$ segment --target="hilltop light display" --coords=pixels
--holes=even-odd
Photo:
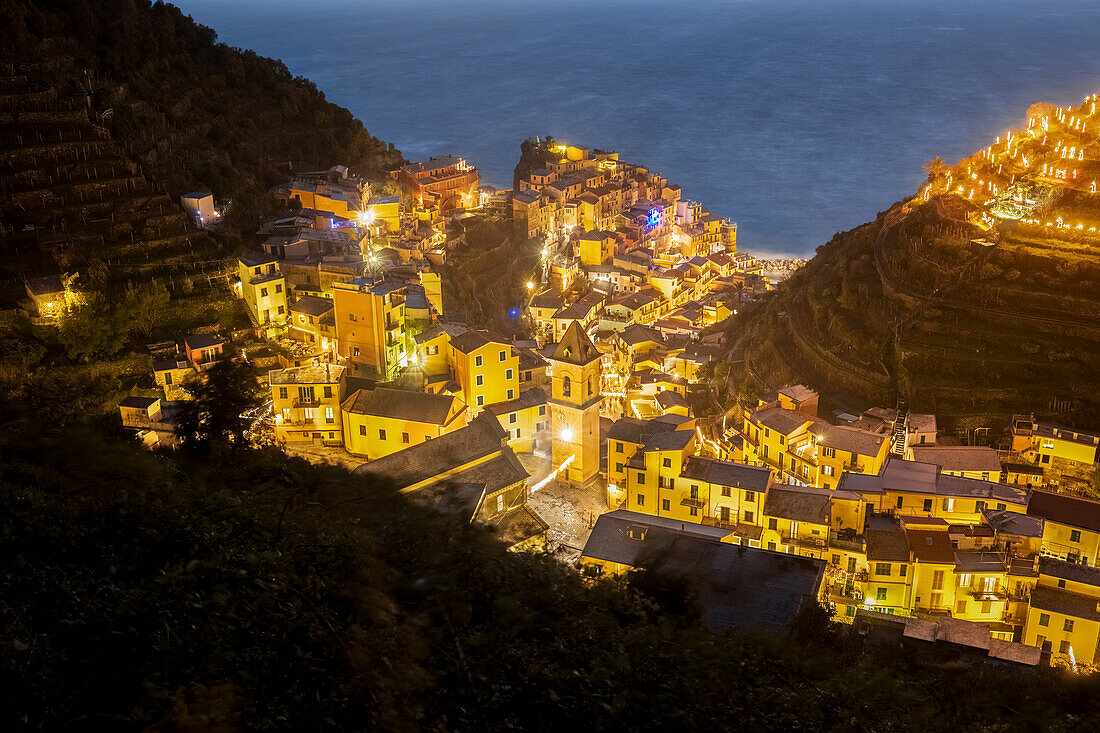
[[[933,178],[920,192],[921,199],[927,202],[934,193],[952,192],[972,201],[980,201],[985,210],[977,216],[982,226],[990,228],[999,220],[1014,221],[1023,227],[1095,235],[1100,222],[1080,220],[1070,212],[1053,212],[1041,218],[1035,214],[1043,204],[1044,194],[1060,189],[1093,195],[1098,193],[1098,161],[1086,153],[1094,148],[1100,138],[1100,125],[1094,124],[1098,95],[1090,95],[1077,107],[1056,107],[1052,105],[1036,105],[1028,110],[1026,129],[1008,131],[991,145],[955,166],[942,168],[933,172]]]

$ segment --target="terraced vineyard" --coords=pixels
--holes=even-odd
[[[1100,117],[1095,96],[1070,109],[1037,104],[1028,110],[1025,128],[1009,132],[989,147],[953,166],[930,162],[928,183],[912,198],[899,203],[870,223],[835,237],[770,300],[749,311],[742,323],[747,372],[760,388],[804,380],[851,409],[905,398],[913,408],[986,424],[1029,409],[1082,425],[1100,426],[1100,192]]]

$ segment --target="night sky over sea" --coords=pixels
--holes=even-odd
[[[757,253],[809,256],[836,231],[852,228],[916,189],[924,176],[920,165],[937,154],[953,163],[1019,123],[1032,102],[1074,103],[1100,88],[1100,5],[1094,0],[932,0],[681,0],[677,2],[646,0],[400,0],[180,0],[176,3],[228,43],[284,60],[293,73],[311,78],[330,100],[351,109],[374,135],[396,144],[410,160],[446,153],[464,156],[480,167],[485,182],[508,188],[522,139],[538,133],[581,145],[618,150],[624,158],[659,170],[711,210],[739,222],[739,247]]]

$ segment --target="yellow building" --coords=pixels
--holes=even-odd
[[[754,547],[761,547],[761,528],[763,524],[763,507],[767,493],[772,484],[773,474],[770,469],[697,456],[691,456],[686,459],[680,474],[676,481],[681,488],[687,487],[689,499],[694,492],[703,501],[701,523],[728,529],[733,532],[739,542]]]
[[[763,530],[761,544],[764,548],[824,559],[828,558],[828,543],[832,520],[832,492],[822,489],[784,484],[775,484],[768,489],[763,510]]]
[[[395,196],[371,197],[367,203],[368,216],[375,225],[381,225],[387,234],[397,234],[401,232],[400,211],[400,197]]]
[[[509,445],[514,451],[524,453],[546,451],[550,445],[550,413],[546,393],[536,387],[523,392],[514,400],[488,405],[486,409],[492,412],[507,432]]]
[[[163,390],[166,401],[190,399],[191,395],[183,388],[185,384],[196,377],[197,372],[183,354],[167,359],[153,359],[153,366],[154,381]]]
[[[913,609],[921,613],[949,615],[955,612],[958,586],[955,575],[955,555],[946,523],[941,520],[925,521],[914,518],[905,518],[905,533],[908,543],[912,550],[914,562],[912,574],[913,598]]]
[[[552,440],[552,461],[555,468],[569,461],[565,478],[570,482],[583,485],[597,477],[600,464],[599,411],[602,403],[601,380],[601,355],[578,322],[574,321],[548,356],[552,381],[550,400]]]
[[[265,254],[250,254],[238,258],[241,294],[256,324],[270,331],[279,329],[285,325],[288,317],[286,279],[279,267],[278,261],[274,256]]]
[[[1098,660],[1096,654],[1100,629],[1100,569],[1087,567],[1044,557],[1040,559],[1038,584],[1031,591],[1028,611],[1023,634],[1023,642],[1051,653],[1053,661],[1067,665],[1094,665]]]
[[[854,428],[843,426],[824,425],[821,429],[820,436],[816,441],[819,467],[817,485],[826,488],[835,488],[838,484],[840,475],[844,472],[867,473],[874,474],[880,471],[888,455],[889,443],[888,437]]]
[[[345,387],[345,366],[323,363],[269,371],[269,380],[272,397],[272,411],[275,417],[275,428],[277,439],[288,442],[300,442],[309,441],[331,445],[341,445],[343,441],[340,407]]]
[[[1012,450],[1018,452],[1033,462],[1042,465],[1049,465],[1056,460],[1062,460],[1077,466],[1091,468],[1097,463],[1100,452],[1100,436],[1057,425],[1053,423],[1035,421],[1028,417],[1017,416],[1013,418],[1012,433]]]
[[[357,278],[345,283],[333,283],[335,328],[339,358],[359,375],[375,377],[385,381],[392,379],[399,368],[405,366],[408,360],[408,336],[405,316],[406,284],[398,280],[377,276]]]
[[[905,613],[911,608],[911,559],[909,546],[904,532],[899,526],[891,525],[865,529],[866,547],[867,577],[864,593],[864,605],[885,613]]]
[[[438,510],[456,514],[466,520],[491,527],[502,541],[512,549],[545,549],[547,525],[527,504],[528,495],[527,480],[529,476],[507,444],[507,434],[491,412],[483,411],[466,426],[435,439],[411,446],[359,467],[355,473],[374,475],[393,485],[412,500]]]
[[[890,512],[902,516],[936,517],[953,524],[970,524],[982,522],[984,511],[1009,511],[1023,513],[1028,505],[1028,492],[1020,487],[940,473],[938,466],[893,458],[888,459],[878,474],[845,474],[839,484],[839,488],[858,492],[879,512]]]
[[[519,362],[518,355],[511,345],[501,337],[482,331],[470,330],[451,338],[449,346],[451,369],[463,399],[475,415],[490,404],[515,400],[519,394]]]
[[[1026,510],[1029,515],[1043,519],[1042,554],[1095,567],[1100,563],[1100,503],[1081,498],[1038,490],[1033,490]]]
[[[961,476],[969,478],[985,480],[998,480],[1001,473],[1001,464],[996,450],[987,446],[909,446],[907,458],[913,461],[938,465],[943,474]]]
[[[615,236],[610,232],[598,230],[587,231],[579,237],[578,242],[579,257],[583,266],[597,266],[611,259],[615,253]]]
[[[336,345],[334,307],[332,299],[309,295],[303,295],[290,305],[289,333],[292,338],[315,345],[320,352],[334,353]]]
[[[440,437],[466,425],[466,405],[455,396],[434,394],[377,387],[372,390],[358,389],[341,404],[344,445],[348,452],[374,460],[419,443]]]

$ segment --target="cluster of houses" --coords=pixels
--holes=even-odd
[[[560,162],[525,176],[518,191],[503,193],[528,236],[545,236],[544,281],[528,302],[529,340],[512,338],[447,320],[436,266],[444,256],[437,221],[483,201],[475,169],[458,159],[434,159],[393,172],[405,197],[369,197],[369,186],[340,167],[299,177],[272,192],[278,199],[300,203],[289,215],[265,222],[263,246],[238,259],[239,293],[252,315],[254,332],[285,344],[267,377],[274,434],[288,445],[323,445],[363,461],[358,472],[377,475],[414,500],[495,528],[512,548],[546,548],[548,524],[528,504],[530,493],[555,480],[602,493],[607,505],[580,556],[590,573],[620,573],[658,558],[705,583],[706,622],[716,629],[750,619],[787,624],[806,601],[823,601],[841,619],[872,629],[876,636],[961,645],[989,659],[1031,664],[1050,658],[1081,666],[1095,663],[1100,626],[1100,503],[1047,490],[1046,467],[1067,461],[1095,466],[1100,438],[1021,417],[1013,421],[1013,454],[946,441],[933,417],[890,408],[821,417],[817,393],[801,385],[781,389],[750,410],[700,421],[692,412],[693,392],[728,348],[717,325],[734,313],[753,277],[751,261],[736,254],[735,226],[709,216],[659,176],[619,161],[614,153],[553,145]],[[165,398],[130,397],[121,406],[124,422],[153,444],[171,432],[171,403],[188,396],[182,386],[231,353],[225,338],[198,333],[154,363],[154,378]],[[532,485],[524,454],[539,458],[547,467]],[[555,226],[568,231],[555,243]]]
[[[606,468],[609,514],[643,529],[653,518],[697,532],[700,524],[723,542],[819,560],[823,574],[810,593],[834,609],[837,619],[903,628],[908,623],[927,635],[929,622],[966,637],[958,621],[981,625],[978,637],[1005,654],[1037,661],[1042,652],[1067,665],[1095,665],[1100,634],[1100,502],[1045,489],[1041,466],[1057,458],[1096,466],[1100,437],[1029,420],[1014,427],[1014,451],[1003,456],[990,447],[957,445],[938,433],[934,416],[879,408],[831,422],[818,418],[818,395],[804,386],[793,386],[767,396],[730,431],[736,439],[708,442],[693,420],[677,416],[619,419],[607,431]],[[597,524],[582,561],[596,572],[620,572],[636,565],[623,555],[601,551],[601,532],[617,531]],[[1027,645],[1034,653],[1002,645],[1007,642]]]

